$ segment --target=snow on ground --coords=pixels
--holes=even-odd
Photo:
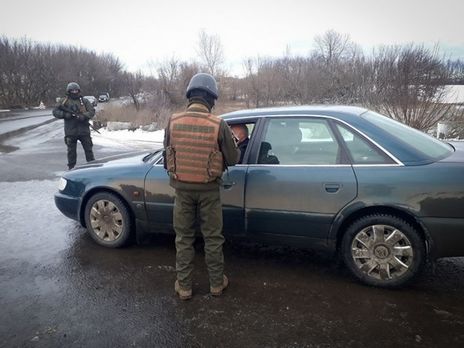
[[[92,131],[92,139],[93,143],[103,146],[118,147],[130,147],[146,149],[147,148],[158,148],[162,147],[164,136],[164,130],[160,130],[152,132],[144,131],[140,129],[133,131],[129,130],[109,131],[105,128],[99,130],[100,134]]]
[[[0,194],[2,201],[0,208],[0,218],[2,222],[2,239],[0,243],[0,262],[10,259],[15,259],[26,253],[31,258],[27,262],[33,262],[42,255],[40,248],[47,248],[64,249],[68,247],[67,241],[69,233],[78,223],[67,218],[58,211],[54,203],[54,195],[58,187],[58,179],[54,180],[33,180],[26,182],[0,182]],[[51,236],[52,244],[38,242]],[[48,262],[42,258],[40,262]],[[14,236],[20,234],[20,238]],[[54,259],[49,261],[53,263]]]
[[[460,104],[464,103],[464,85],[447,85],[446,88],[447,94],[444,99],[445,99],[444,102],[447,103],[456,104]]]

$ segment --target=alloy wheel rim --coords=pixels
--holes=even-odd
[[[408,270],[414,260],[414,252],[410,241],[403,232],[393,226],[387,225],[372,225],[363,229],[356,234],[351,244],[351,254],[355,264],[361,272],[370,277],[380,280],[386,281],[402,277]]]
[[[108,200],[97,200],[92,206],[90,212],[90,220],[91,226],[96,236],[100,239],[107,242],[112,242],[116,240],[121,236],[123,229],[123,218],[121,213],[115,204]]]

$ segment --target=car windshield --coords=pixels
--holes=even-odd
[[[390,118],[371,111],[361,114],[361,117],[388,133],[393,139],[396,139],[401,142],[407,142],[408,146],[413,147],[417,154],[422,154],[424,158],[437,160],[445,157],[453,152],[453,148],[449,145],[416,129],[407,126]]]

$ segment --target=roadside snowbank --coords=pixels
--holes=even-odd
[[[127,148],[156,149],[162,147],[164,136],[164,130],[161,130],[150,132],[139,129],[133,131],[127,130],[110,131],[105,128],[99,129],[100,134],[92,131],[92,139],[93,143],[103,146],[122,147]]]

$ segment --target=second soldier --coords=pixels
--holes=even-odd
[[[72,169],[76,165],[77,155],[77,141],[80,141],[84,150],[87,162],[94,160],[94,155],[92,149],[93,145],[90,134],[89,121],[95,115],[95,111],[91,103],[86,99],[82,97],[80,87],[77,83],[72,82],[67,85],[66,92],[66,97],[57,105],[53,111],[53,115],[57,118],[64,119],[64,131],[65,135],[64,140],[67,147],[67,151],[68,169]]]

